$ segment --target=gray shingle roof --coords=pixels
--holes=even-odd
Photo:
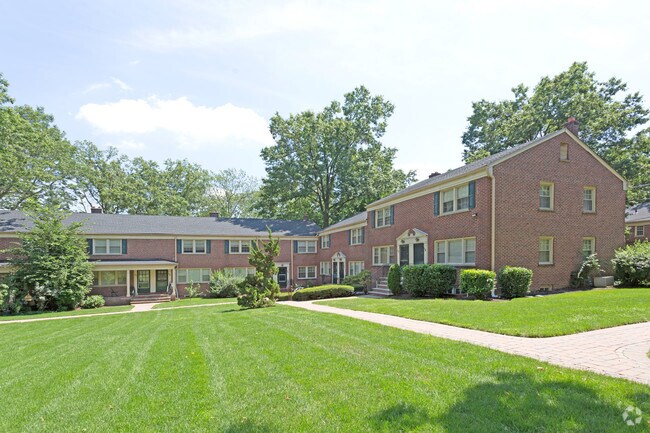
[[[328,231],[342,227],[366,222],[367,216],[367,212],[365,211],[360,213],[329,226],[321,231],[322,232]]]
[[[166,235],[189,236],[199,235],[214,236],[265,236],[269,226],[274,236],[315,236],[321,229],[311,221],[240,218],[191,217],[177,216],[132,215],[72,213],[66,222],[83,222],[83,230],[85,234],[126,235]],[[0,210],[0,233],[6,233],[29,230],[33,225],[28,217],[21,211],[14,211]]]
[[[626,217],[625,222],[630,223],[644,221],[650,221],[650,201],[630,207],[626,211]]]

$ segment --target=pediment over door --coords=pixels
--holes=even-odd
[[[428,234],[422,230],[415,228],[407,230],[400,235],[397,239],[398,243],[415,243],[424,241],[428,238]]]
[[[332,260],[335,261],[345,261],[346,257],[345,254],[339,251],[332,256]]]

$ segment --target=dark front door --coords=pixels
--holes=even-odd
[[[424,251],[424,244],[422,243],[417,243],[413,245],[413,264],[417,265],[418,264],[424,264],[425,262]]]
[[[286,288],[287,286],[287,279],[288,271],[287,267],[279,267],[278,270],[277,280],[280,288]]]
[[[409,258],[409,245],[400,245],[399,248],[399,262],[400,266],[410,265]]]
[[[137,270],[137,289],[138,295],[145,294],[150,292],[150,270]]]
[[[340,284],[341,280],[345,277],[345,262],[334,262],[333,265],[332,275],[334,284]]]
[[[168,271],[166,270],[156,270],[156,292],[165,292],[167,291],[168,281]]]

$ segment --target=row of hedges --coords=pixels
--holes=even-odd
[[[452,266],[439,264],[427,265],[411,265],[402,267],[401,271],[402,275],[402,282],[404,290],[414,296],[420,297],[423,296],[440,296],[449,291],[453,286],[456,280],[456,268]]]
[[[300,301],[331,298],[350,296],[354,294],[354,289],[352,286],[342,285],[325,285],[302,289],[301,289],[293,293],[292,300],[296,301]]]

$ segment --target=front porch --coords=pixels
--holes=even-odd
[[[176,263],[162,260],[146,261],[98,261],[94,262],[94,279],[90,294],[101,295],[105,298],[107,305],[127,304],[143,298],[177,296],[176,282]]]

